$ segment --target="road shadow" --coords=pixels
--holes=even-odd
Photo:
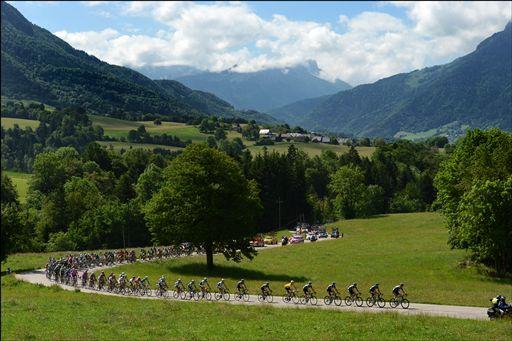
[[[166,267],[169,271],[188,275],[202,277],[206,276],[211,277],[230,278],[236,280],[243,278],[249,280],[274,281],[279,281],[286,282],[292,280],[302,282],[308,281],[309,279],[303,276],[292,276],[285,274],[269,274],[262,271],[246,269],[231,266],[217,265],[212,269],[210,270],[206,268],[206,264],[193,264],[173,265],[171,264]]]

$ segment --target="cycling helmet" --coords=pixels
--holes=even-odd
[[[400,283],[401,288],[403,285],[404,287],[404,283]]]
[[[191,279],[191,283],[194,283],[196,281],[192,280]]]
[[[180,282],[181,282],[181,279],[179,277],[177,281]]]
[[[147,279],[148,277],[149,276],[144,276],[144,279]]]
[[[268,286],[269,284],[269,282],[267,282],[263,283]]]
[[[336,282],[332,282],[333,287],[335,284],[336,286]]]
[[[123,272],[122,271],[121,276],[125,275],[125,272]]]
[[[294,283],[294,280],[291,280],[290,283]]]
[[[309,280],[308,285],[312,285],[312,282],[310,281]]]
[[[357,283],[353,283],[353,286],[357,286]]]
[[[241,279],[242,284],[244,281],[244,279]]]
[[[207,281],[207,280],[206,276],[204,279],[203,277],[203,281]]]
[[[376,283],[375,286],[378,287],[379,285],[379,283]]]

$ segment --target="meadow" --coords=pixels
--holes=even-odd
[[[5,174],[11,178],[18,192],[20,202],[24,203],[26,200],[29,184],[28,186],[29,179],[30,181],[31,174],[17,172],[9,171],[3,171],[1,172]]]
[[[512,324],[506,321],[495,322],[421,316],[403,316],[396,313],[384,313],[380,314],[332,311],[315,309],[278,309],[269,307],[232,305],[220,303],[198,303],[140,299],[89,294],[64,290],[56,286],[46,287],[18,281],[11,275],[2,276],[1,287],[2,301],[1,339],[6,340],[35,339],[169,339],[366,339],[408,339],[454,340],[467,339],[480,339],[507,340],[512,332]]]
[[[490,278],[480,267],[465,265],[466,252],[461,250],[451,250],[447,244],[447,232],[439,213],[413,213],[379,216],[374,218],[339,221],[329,226],[338,226],[344,235],[341,239],[261,250],[253,260],[245,260],[240,263],[228,262],[220,254],[214,257],[216,268],[210,272],[206,268],[204,255],[184,258],[126,265],[115,268],[116,273],[124,271],[129,275],[147,275],[153,284],[163,273],[170,282],[180,278],[185,281],[202,279],[206,275],[212,282],[224,277],[229,288],[233,288],[238,279],[245,278],[251,292],[256,292],[263,281],[268,281],[276,294],[282,294],[284,282],[294,279],[299,285],[311,280],[318,291],[322,293],[331,281],[336,281],[342,293],[349,284],[357,282],[363,296],[367,297],[368,287],[378,281],[386,298],[390,297],[392,287],[403,281],[411,302],[487,307],[490,298],[500,294],[512,298],[512,278]],[[40,268],[47,262],[48,254],[19,254],[10,256],[3,267],[10,266],[13,270]]]
[[[27,128],[25,127],[31,127],[34,131],[39,125],[39,121],[35,120],[25,119],[15,118],[5,117],[1,117],[1,126],[5,129],[13,128],[16,123],[21,129]]]

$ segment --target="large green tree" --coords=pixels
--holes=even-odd
[[[356,217],[362,203],[361,202],[365,195],[366,191],[366,187],[364,183],[364,175],[361,170],[357,167],[350,165],[341,167],[333,174],[330,182],[329,187],[335,198],[334,200],[335,206],[339,214],[346,219],[352,219]]]
[[[487,264],[499,271],[512,271],[510,258],[500,256],[494,251],[496,247],[500,246],[503,239],[510,241],[511,230],[512,212],[510,201],[507,197],[509,179],[512,175],[512,134],[496,129],[491,129],[487,131],[476,129],[467,133],[465,137],[458,142],[450,158],[441,164],[440,170],[436,176],[435,183],[438,193],[438,201],[447,220],[449,232],[449,243],[452,247],[472,250],[474,258]]]
[[[213,268],[213,252],[222,252],[226,258],[238,261],[244,256],[252,258],[256,251],[249,245],[249,238],[256,232],[256,222],[261,210],[257,187],[254,182],[246,180],[239,165],[226,154],[202,144],[194,144],[188,146],[180,157],[176,158],[165,171],[165,178],[163,186],[152,198],[145,207],[145,215],[155,242],[161,244],[188,242],[205,249],[208,268]]]

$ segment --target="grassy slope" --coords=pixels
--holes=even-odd
[[[416,213],[412,214],[398,214],[375,218],[336,222],[346,237],[342,239],[321,242],[314,245],[295,245],[262,251],[254,260],[240,263],[226,262],[222,256],[215,256],[217,267],[212,273],[206,273],[204,256],[158,262],[126,265],[116,269],[116,274],[126,270],[128,275],[148,275],[153,283],[164,273],[170,282],[181,276],[182,280],[199,279],[206,275],[213,280],[224,277],[231,289],[239,278],[246,278],[250,291],[255,291],[263,281],[268,280],[276,294],[281,294],[283,282],[290,279],[302,282],[309,280],[313,281],[315,288],[322,293],[329,282],[335,280],[342,291],[351,282],[356,281],[365,297],[369,286],[375,282],[380,282],[386,298],[390,297],[390,288],[403,280],[412,302],[463,305],[487,306],[489,298],[501,293],[507,297],[512,297],[512,279],[490,279],[473,268],[459,268],[457,263],[465,257],[465,251],[450,249],[446,244],[447,232],[443,225],[441,216],[434,213]],[[39,268],[44,266],[49,254],[19,254],[10,256],[2,268],[9,266],[14,270]]]
[[[319,143],[283,142],[281,142],[274,145],[267,146],[268,150],[270,151],[274,150],[281,153],[287,152],[289,146],[293,144],[299,149],[304,151],[311,156],[320,155],[323,150],[330,150],[336,153],[345,153],[349,151],[349,147],[344,145],[334,145]],[[356,147],[357,152],[358,151],[359,155],[368,157],[372,155],[376,147]],[[256,146],[252,145],[247,148],[254,154],[257,153],[262,152],[264,146]]]
[[[441,216],[434,213],[417,213],[415,214],[399,214],[370,219],[346,221],[338,223],[346,238],[333,241],[320,242],[315,245],[299,245],[263,251],[252,261],[244,261],[239,264],[225,261],[223,256],[216,256],[215,261],[218,267],[209,274],[206,269],[204,257],[197,257],[153,263],[142,263],[122,266],[117,271],[124,271],[129,274],[148,275],[154,282],[162,273],[171,280],[180,277],[185,280],[201,278],[206,275],[214,280],[221,277],[226,278],[228,286],[232,288],[237,280],[241,278],[248,280],[251,291],[255,291],[263,281],[269,280],[275,292],[282,293],[284,282],[293,279],[302,283],[311,280],[316,288],[322,291],[332,281],[336,281],[342,290],[352,282],[356,282],[366,298],[368,287],[378,281],[386,297],[389,298],[392,287],[400,282],[404,282],[412,302],[464,305],[487,306],[489,298],[501,293],[506,296],[512,296],[512,280],[490,279],[478,273],[476,269],[460,269],[457,264],[465,256],[465,252],[460,250],[450,250],[446,243],[447,232],[443,225]]]
[[[106,146],[107,146],[109,149],[111,145],[113,149],[117,151],[123,148],[127,150],[131,148],[140,148],[152,150],[156,148],[159,148],[174,151],[180,150],[183,148],[178,147],[162,145],[154,144],[131,143],[130,142],[108,141],[96,141],[98,144]]]
[[[69,292],[56,288],[47,288],[16,281],[10,276],[3,276],[1,285],[2,339],[162,339],[166,338],[195,339],[381,339],[432,339],[436,340],[485,339],[506,340],[512,331],[512,324],[505,321],[490,322],[419,316],[409,317],[390,313],[380,314],[326,311],[315,309],[276,309],[268,307],[251,307],[222,304],[160,301],[113,297]]]
[[[39,121],[35,120],[24,119],[14,118],[5,117],[1,117],[1,126],[2,126],[6,129],[15,127],[14,126],[14,124],[18,124],[18,125],[22,130],[26,127],[31,127],[32,129],[36,129],[39,125]]]
[[[28,182],[31,176],[31,174],[15,172],[11,171],[1,171],[5,174],[11,178],[14,184],[15,185],[19,195],[20,202],[25,202],[28,190]]]

